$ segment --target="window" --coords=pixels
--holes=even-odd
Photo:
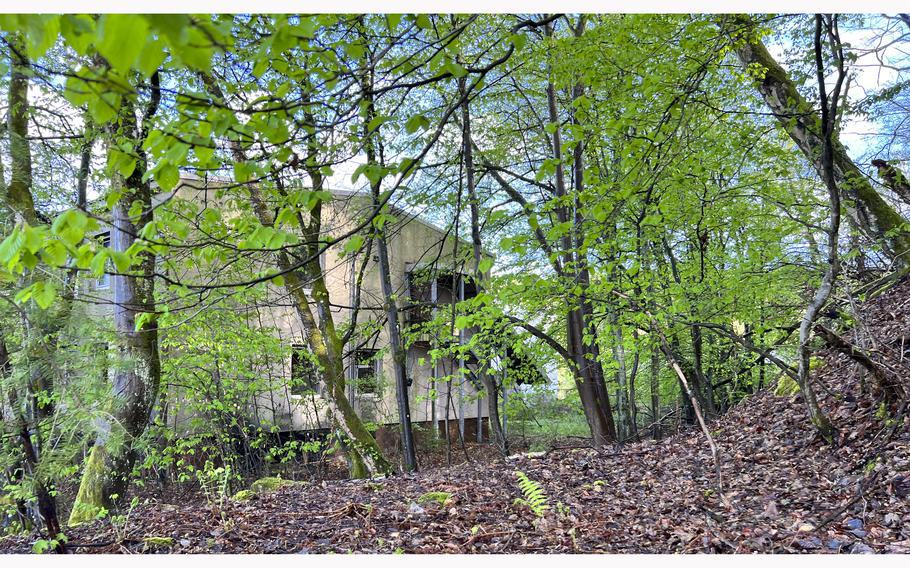
[[[310,351],[303,345],[296,344],[292,346],[291,361],[291,372],[290,393],[293,395],[302,395],[306,394],[319,393],[319,375],[317,366]]]
[[[110,275],[106,272],[99,277],[94,279],[93,285],[93,289],[97,290],[108,289],[110,288]],[[111,239],[110,232],[105,232],[98,235],[100,243],[103,247],[110,247]],[[106,267],[107,269],[107,262]]]
[[[355,379],[358,394],[377,394],[379,389],[378,372],[379,361],[376,350],[363,349],[357,351],[355,355],[356,371]]]

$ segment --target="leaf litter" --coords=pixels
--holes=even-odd
[[[710,425],[722,452],[723,495],[717,493],[711,454],[698,428],[690,428],[660,441],[645,441],[599,450],[584,448],[554,450],[545,454],[520,454],[504,460],[437,467],[385,479],[328,481],[295,485],[218,506],[201,499],[171,499],[164,494],[133,509],[125,526],[116,530],[107,520],[66,530],[73,552],[111,553],[685,553],[910,553],[910,422],[904,407],[884,405],[857,364],[837,352],[822,352],[816,379],[821,403],[841,432],[840,444],[832,448],[812,432],[800,395],[776,396],[772,385],[749,397]],[[910,320],[910,283],[904,283],[860,308],[867,333],[907,388],[910,366],[904,357]],[[538,483],[548,498],[549,510],[540,518],[522,504],[516,470]],[[29,552],[36,536],[0,539],[0,552]],[[446,500],[420,499],[430,493],[449,493]],[[150,536],[169,545],[148,546]]]

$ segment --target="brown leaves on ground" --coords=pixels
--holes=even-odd
[[[599,452],[588,449],[558,450],[541,457],[524,456],[494,463],[472,463],[380,480],[333,481],[290,487],[218,508],[202,501],[175,503],[157,502],[137,507],[120,533],[102,523],[70,530],[71,547],[78,552],[227,552],[248,553],[405,552],[409,553],[602,552],[806,552],[817,553],[910,552],[910,420],[895,407],[881,407],[873,392],[863,392],[862,372],[842,355],[830,354],[818,377],[823,403],[843,435],[838,448],[825,445],[810,428],[800,396],[779,398],[767,390],[745,400],[711,425],[723,456],[724,495],[717,495],[711,456],[697,428],[658,442],[648,441]],[[910,285],[904,284],[864,307],[867,327],[894,350],[895,338],[905,335],[910,321]],[[540,484],[549,499],[549,511],[541,518],[516,500],[522,496],[513,473],[518,469]],[[0,541],[0,551],[28,551],[31,542],[23,538]],[[447,492],[453,496],[444,503],[417,500],[426,492]],[[173,537],[172,547],[147,547],[144,537]]]

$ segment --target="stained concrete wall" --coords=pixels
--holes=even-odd
[[[408,351],[407,364],[412,384],[409,389],[412,420],[417,423],[448,420],[456,422],[487,416],[485,401],[479,401],[478,391],[469,380],[459,377],[435,382],[433,376],[459,375],[460,362],[447,358],[437,362],[435,373],[429,359],[429,342],[412,346]],[[395,210],[396,221],[387,226],[392,285],[399,297],[405,298],[408,288],[407,273],[413,267],[433,263],[442,269],[451,269],[456,240],[437,228],[402,211]],[[361,289],[361,305],[357,322],[381,319],[383,302],[375,247],[368,260],[362,253],[353,258],[343,256],[344,241],[327,249],[322,260],[326,284],[332,305],[331,314],[337,329],[350,322],[353,287],[363,262],[367,262]],[[292,395],[287,388],[292,365],[289,358],[262,370],[274,388],[260,396],[254,413],[263,420],[275,423],[283,430],[306,430],[327,427],[332,423],[320,395]],[[387,331],[384,327],[367,347],[385,352],[378,366],[379,388],[376,394],[358,393],[353,387],[349,388],[349,397],[364,420],[380,424],[392,424],[398,421],[395,385]],[[334,191],[335,199],[323,206],[323,234],[328,237],[343,235],[360,225],[371,208],[371,198],[367,195],[346,191]],[[269,285],[267,307],[256,308],[256,321],[269,328],[287,345],[306,344],[298,315],[287,301],[281,288]],[[157,201],[192,203],[200,214],[205,207],[218,207],[227,218],[231,206],[217,196],[217,189],[225,184],[204,184],[198,179],[184,178],[175,193],[166,193],[159,196]],[[92,302],[84,306],[88,318],[111,318],[110,289],[98,289],[95,279],[85,278],[79,292]],[[346,377],[353,377],[353,355],[345,360]],[[189,416],[171,416],[169,422],[180,425],[188,422]],[[205,268],[196,266],[181,277],[198,276]],[[469,245],[461,240],[457,247],[464,253]],[[452,295],[442,292],[439,299],[447,301]],[[469,264],[460,271],[474,271]]]

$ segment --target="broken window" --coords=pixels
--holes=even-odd
[[[110,289],[110,275],[106,272],[93,280],[92,287],[95,290]],[[111,236],[110,232],[105,232],[98,235],[98,239],[100,240],[100,244],[104,247],[110,247],[111,241]],[[107,261],[105,264],[105,270],[109,269]]]
[[[291,372],[290,393],[293,395],[300,395],[318,393],[320,384],[318,369],[313,354],[303,345],[296,344],[292,346],[291,361]]]
[[[355,357],[356,371],[355,379],[358,394],[377,394],[379,390],[379,364],[378,351],[370,349],[362,349],[356,351]]]

